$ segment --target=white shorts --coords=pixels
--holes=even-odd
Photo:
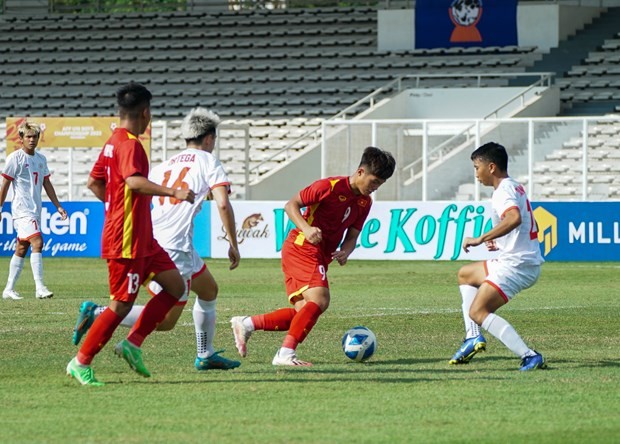
[[[13,221],[15,229],[17,233],[17,239],[20,241],[27,241],[33,237],[37,236],[41,236],[40,223],[40,219],[35,218],[31,217],[21,217]]]
[[[180,303],[186,303],[189,297],[190,288],[192,279],[201,274],[206,269],[206,265],[194,248],[190,252],[175,250],[166,250],[170,257],[177,267],[183,278],[186,283],[186,292],[179,300]],[[157,282],[151,281],[149,284],[149,291],[153,294],[157,294],[163,289]]]
[[[541,269],[541,265],[521,265],[517,267],[513,265],[509,265],[496,259],[485,261],[484,265],[487,277],[485,281],[497,289],[506,302],[510,300],[521,291],[530,287],[537,281],[540,275]]]

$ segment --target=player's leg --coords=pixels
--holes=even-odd
[[[149,273],[154,275],[152,279],[162,287],[162,291],[152,297],[144,307],[143,311],[130,331],[127,340],[133,345],[140,347],[147,336],[163,321],[167,314],[187,292],[186,283],[174,263],[162,248],[158,252],[149,258],[149,264],[147,265]]]
[[[48,289],[44,284],[43,279],[43,262],[42,257],[43,239],[40,232],[29,239],[31,246],[30,263],[36,288],[36,297],[39,299],[45,299],[53,297],[53,292]]]
[[[330,293],[328,287],[319,286],[307,289],[303,293],[303,299],[295,301],[295,308],[297,312],[291,323],[288,333],[272,362],[273,365],[304,366],[309,366],[313,364],[299,360],[296,353],[297,346],[303,342],[314,326],[323,312],[328,308],[330,301]]]
[[[218,285],[214,278],[196,252],[195,257],[195,267],[202,265],[192,277],[191,284],[191,289],[197,296],[192,312],[195,329],[197,349],[197,356],[195,362],[195,367],[199,370],[219,369],[224,370],[232,369],[240,366],[240,362],[228,359],[220,355],[223,350],[219,351],[215,351],[213,344],[216,331],[216,304],[218,292]]]
[[[518,278],[519,271],[512,275],[510,281],[497,276],[505,277],[507,272],[505,267],[501,274],[492,272],[486,281],[481,286],[470,310],[470,317],[487,331],[502,342],[505,346],[522,359],[521,370],[527,370],[535,368],[546,368],[544,360],[540,354],[529,348],[511,324],[494,312],[507,303],[521,289],[531,286],[539,276],[537,271],[532,274],[524,273],[525,281]]]
[[[84,301],[81,305],[73,332],[73,342],[76,346],[80,341],[81,337],[86,333],[94,321],[106,308],[99,305],[91,301]],[[156,327],[156,331],[168,331],[173,329],[178,321],[188,300],[189,282],[186,285],[185,294],[180,299],[173,308],[169,310],[164,319]],[[121,322],[121,325],[132,329],[144,310],[144,305],[134,305]],[[147,286],[147,290],[152,297],[162,291],[162,286],[151,279]],[[179,266],[175,258],[175,252],[170,252],[171,258]],[[188,273],[192,272],[190,267]]]
[[[477,353],[486,349],[486,341],[480,332],[480,327],[470,318],[469,313],[471,305],[476,296],[478,289],[484,280],[486,276],[485,262],[474,262],[461,267],[457,276],[459,285],[459,289],[462,297],[462,309],[465,331],[465,338],[462,345],[459,347],[449,362],[451,364],[461,364],[468,363]]]
[[[297,312],[293,307],[282,308],[268,313],[250,316],[238,316],[232,317],[230,321],[235,341],[239,354],[244,358],[247,354],[247,343],[253,331],[257,330],[270,331],[288,331],[292,321]]]
[[[83,385],[102,385],[96,379],[90,365],[94,358],[107,343],[122,320],[132,308],[138,289],[130,293],[132,279],[133,271],[131,260],[108,260],[110,294],[113,298],[109,305],[93,322],[84,341],[77,354],[69,363],[67,367],[67,374],[75,378]]]
[[[18,236],[17,240],[16,249],[10,261],[9,270],[7,281],[3,294],[3,298],[16,300],[23,299],[15,289],[15,285],[23,269],[26,254],[30,245],[29,241],[21,240]]]

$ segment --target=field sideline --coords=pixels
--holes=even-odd
[[[64,375],[65,366],[77,349],[71,343],[72,329],[80,302],[86,298],[105,305],[107,298],[107,272],[104,260],[44,258],[45,282],[56,293],[52,300],[35,300],[31,271],[27,263],[16,288],[26,299],[19,301],[0,300],[0,443],[199,443],[421,443],[434,442],[518,443],[541,442],[545,443],[620,442],[620,305],[618,294],[619,263],[546,263],[539,283],[499,311],[531,345],[547,358],[549,370],[519,373],[519,360],[489,334],[487,352],[478,356],[467,366],[452,367],[446,363],[464,336],[455,274],[462,262],[351,261],[345,267],[331,266],[332,304],[299,350],[299,356],[314,363],[309,369],[275,369],[270,362],[283,337],[283,333],[256,332],[248,342],[249,353],[238,370],[198,373],[193,366],[195,346],[190,304],[174,331],[154,333],[144,344],[144,361],[153,378],[140,378],[112,353],[112,345],[128,332],[120,326],[110,344],[94,359],[93,368],[105,387],[82,387]],[[207,261],[220,286],[216,347],[225,348],[227,357],[238,358],[228,322],[232,315],[254,314],[286,306],[279,261],[244,259],[238,270],[230,272],[224,260]],[[343,331],[356,325],[366,325],[378,335],[378,351],[369,363],[359,364],[346,360],[339,346]],[[1,286],[6,278],[9,257],[0,259]]]

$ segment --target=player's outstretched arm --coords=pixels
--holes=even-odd
[[[517,208],[510,208],[504,215],[504,216],[500,222],[490,230],[477,238],[466,237],[463,242],[462,247],[465,252],[469,252],[469,247],[474,247],[487,242],[492,241],[507,234],[520,225],[522,221],[520,213]]]
[[[234,212],[228,196],[228,188],[224,186],[214,187],[211,191],[213,198],[216,203],[221,221],[222,221],[230,245],[228,254],[229,256],[230,265],[229,269],[232,270],[238,267],[240,260],[240,254],[238,248],[238,244]]]
[[[138,193],[153,196],[162,196],[173,197],[179,200],[193,203],[195,198],[195,193],[189,189],[175,189],[162,186],[155,183],[140,175],[133,175],[125,179],[125,182],[130,190]]]
[[[43,182],[43,186],[51,202],[53,203],[61,217],[62,221],[67,219],[67,213],[65,209],[61,205],[58,199],[54,188],[49,177],[45,177]]]

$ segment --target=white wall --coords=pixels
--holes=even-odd
[[[483,118],[511,100],[524,91],[524,87],[486,87],[482,88],[431,88],[409,89],[402,92],[395,97],[365,114],[364,119],[472,119]],[[547,95],[549,88],[540,87],[535,89],[537,101],[544,97],[545,105],[536,107],[540,114],[523,114],[529,116],[545,116],[558,114],[559,99],[556,94]],[[520,107],[520,102],[516,100],[513,105],[502,108],[499,117],[506,117],[514,115]],[[484,100],[480,100],[480,96],[484,96]]]

